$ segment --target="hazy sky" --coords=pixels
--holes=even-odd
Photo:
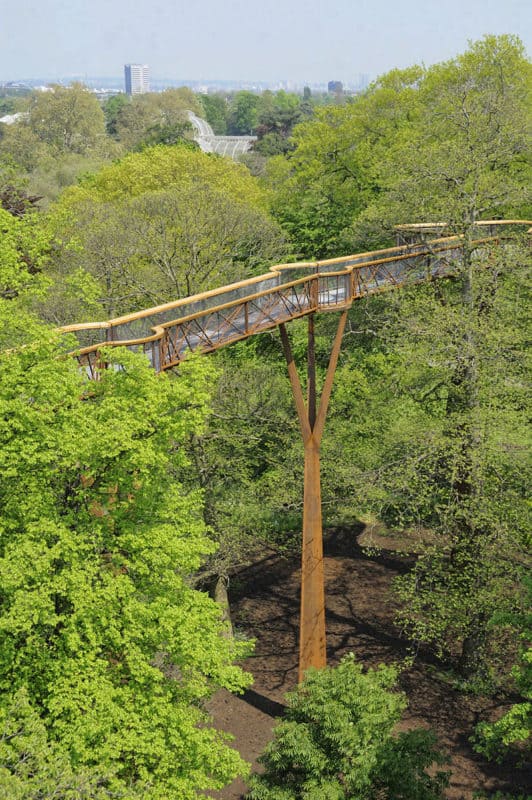
[[[0,81],[28,77],[56,77],[74,75],[121,76],[124,62],[149,63],[152,78],[282,80],[320,82],[335,79],[350,81],[363,72],[375,76],[395,66],[402,67],[421,62],[429,64],[449,58],[465,50],[469,39],[478,39],[487,33],[515,33],[522,38],[530,54],[532,39],[532,4],[527,0],[325,0],[141,0],[0,0]]]

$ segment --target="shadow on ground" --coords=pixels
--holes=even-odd
[[[211,702],[209,708],[216,726],[234,734],[234,745],[246,760],[254,764],[269,740],[275,720],[284,713],[284,694],[297,684],[300,560],[269,553],[239,573],[229,588],[233,621],[239,632],[256,640],[255,654],[244,665],[255,677],[254,686],[239,698],[222,691]],[[359,538],[364,526],[330,529],[325,538],[326,615],[328,662],[335,665],[346,652],[352,652],[367,666],[401,661],[409,652],[409,643],[394,626],[395,601],[390,591],[393,578],[411,568],[415,556],[383,550],[369,552],[360,547]],[[472,800],[474,793],[504,791],[514,795],[532,796],[532,785],[526,771],[510,766],[490,764],[473,752],[469,738],[476,722],[495,706],[490,698],[472,697],[461,694],[437,674],[438,662],[429,651],[420,651],[414,665],[402,672],[399,683],[410,700],[401,728],[432,727],[451,756],[452,777],[447,800]],[[221,800],[242,800],[246,785],[238,781],[212,797]]]

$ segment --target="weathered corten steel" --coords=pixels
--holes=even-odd
[[[318,262],[277,265],[266,274],[187,298],[108,321],[66,326],[60,330],[77,335],[80,346],[75,355],[89,378],[96,379],[104,366],[103,347],[121,345],[146,353],[154,369],[161,371],[175,367],[190,351],[208,352],[263,331],[279,327],[304,445],[304,490],[299,680],[309,667],[324,667],[326,662],[325,614],[320,473],[320,450],[326,416],[348,310],[353,301],[367,295],[452,275],[460,261],[463,240],[454,236]],[[314,316],[315,312],[341,310],[341,313],[320,401],[317,407],[314,343]],[[307,391],[306,404],[284,323],[304,316],[308,316]],[[530,221],[500,221],[478,222],[479,232],[490,234],[468,244],[480,248],[499,242],[498,236],[509,226],[532,225]],[[439,232],[444,225],[439,223],[401,226],[400,232],[418,238]]]
[[[320,466],[320,450],[326,416],[347,317],[347,309],[343,310],[340,317],[331,353],[320,402],[317,407],[314,343],[314,314],[308,316],[308,362],[307,407],[304,400],[303,393],[285,325],[280,325],[280,333],[304,445],[304,488],[302,550],[299,680],[303,679],[305,670],[310,667],[323,668],[326,664],[325,613],[322,526]]]

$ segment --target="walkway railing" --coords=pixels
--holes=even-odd
[[[407,285],[451,275],[460,262],[463,244],[460,237],[447,237],[417,244],[410,244],[328,260],[274,266],[269,273],[207,292],[107,321],[65,326],[60,330],[76,334],[80,347],[76,354],[80,364],[91,378],[96,378],[102,365],[100,350],[105,345],[121,345],[146,354],[156,371],[168,369],[178,364],[188,353],[196,351],[208,352],[310,313],[346,308],[358,298]],[[479,222],[479,230],[490,235],[475,239],[476,248],[498,241],[496,234],[510,226],[532,223],[512,220]],[[403,226],[410,235],[417,232],[423,233],[427,225]]]

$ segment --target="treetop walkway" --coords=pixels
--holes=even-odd
[[[174,367],[189,353],[195,351],[208,352],[315,312],[339,310],[349,307],[354,300],[376,293],[449,275],[455,272],[464,242],[458,237],[452,236],[319,261],[276,265],[268,273],[185,298],[106,321],[75,324],[62,327],[61,331],[73,333],[79,341],[78,361],[91,378],[96,378],[101,364],[100,352],[102,347],[123,345],[146,354],[155,370],[161,371]],[[481,221],[476,226],[482,235],[472,243],[477,246],[497,240],[499,236],[515,226],[532,225],[530,221]],[[398,233],[403,239],[437,233],[443,224],[422,224],[398,226]]]
[[[399,226],[397,235],[408,243],[395,247],[322,261],[276,265],[267,274],[107,321],[65,326],[60,330],[77,335],[80,348],[75,354],[81,367],[90,378],[97,379],[105,364],[101,348],[121,345],[146,354],[154,370],[163,371],[178,365],[190,352],[209,352],[267,330],[279,327],[304,447],[304,482],[299,675],[300,681],[308,667],[324,668],[326,661],[325,613],[320,468],[320,448],[330,396],[348,311],[354,300],[388,290],[457,274],[466,243],[460,236],[442,237],[416,243],[410,240],[441,234],[446,226],[438,223]],[[335,311],[341,312],[319,403],[317,395],[314,338],[314,314]],[[308,321],[307,368],[307,390],[304,398],[285,323],[306,316]],[[467,242],[467,248],[480,252],[506,238],[516,226],[531,226],[531,221],[479,221],[474,232],[479,237]]]

